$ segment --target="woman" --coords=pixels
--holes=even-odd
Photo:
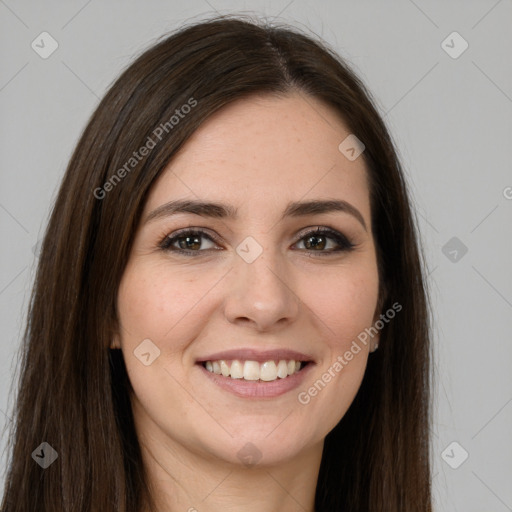
[[[431,511],[429,439],[430,409],[430,356],[428,307],[422,259],[404,178],[391,139],[364,86],[340,58],[322,44],[291,29],[270,27],[240,18],[222,17],[183,28],[143,53],[114,83],[89,121],[68,166],[46,231],[30,308],[10,459],[2,510],[7,511],[271,511]]]

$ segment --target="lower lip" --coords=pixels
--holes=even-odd
[[[249,398],[270,398],[282,395],[298,387],[315,364],[309,362],[305,367],[298,372],[282,379],[278,378],[274,381],[264,382],[266,381],[247,381],[243,379],[234,379],[208,371],[202,364],[198,364],[199,367],[207,377],[220,387],[240,397]]]

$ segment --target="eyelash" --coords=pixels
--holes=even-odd
[[[332,239],[338,244],[340,248],[336,249],[317,251],[309,249],[302,249],[308,252],[318,252],[321,257],[336,254],[343,252],[349,252],[354,249],[355,245],[344,235],[332,229],[318,227],[317,229],[307,232],[297,241],[300,242],[312,236],[324,236]],[[195,251],[172,247],[172,244],[178,240],[187,236],[196,236],[205,237],[211,241],[217,243],[215,239],[203,230],[195,228],[186,228],[183,230],[179,231],[171,236],[166,235],[159,244],[159,248],[165,251],[171,251],[186,256],[197,256],[202,252],[215,249],[197,250]]]

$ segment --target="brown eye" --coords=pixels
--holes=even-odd
[[[300,242],[304,242],[305,249],[311,252],[326,253],[336,253],[353,249],[354,245],[342,234],[333,230],[324,228],[319,228],[316,230],[308,233],[302,237]],[[334,241],[334,248],[332,248],[325,250],[329,244],[328,240]]]
[[[212,249],[209,247],[200,249],[204,245],[202,240],[208,240],[213,243],[213,239],[204,232],[200,230],[186,230],[172,236],[168,236],[160,243],[160,248],[164,250],[180,252],[185,254],[198,253],[202,251]]]
[[[343,251],[349,251],[355,247],[344,235],[334,230],[326,228],[319,228],[305,234],[297,243],[303,243],[305,251],[322,255],[326,255],[339,253]],[[214,247],[204,247],[204,240],[208,241],[215,246],[215,242],[212,237],[202,230],[194,229],[186,229],[174,234],[171,236],[166,236],[159,245],[162,250],[169,251],[184,255],[197,256],[202,252],[214,249]]]

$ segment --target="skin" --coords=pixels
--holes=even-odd
[[[152,489],[160,511],[314,511],[314,498],[324,438],[343,417],[361,385],[369,353],[378,341],[378,334],[355,356],[307,405],[299,403],[297,394],[310,388],[350,347],[359,334],[377,319],[378,277],[366,168],[362,157],[350,162],[337,148],[350,133],[339,116],[320,101],[295,92],[284,96],[265,96],[240,100],[215,113],[194,134],[151,189],[119,289],[118,308],[121,330],[111,347],[122,349],[133,391],[131,398],[136,427]],[[276,398],[252,399],[237,397],[212,383],[195,363],[196,359],[218,351],[245,347],[265,349],[287,348],[313,355],[315,365],[303,385]],[[150,212],[173,199],[198,199],[226,203],[238,208],[238,219],[209,218],[189,213],[181,213],[144,222]],[[368,230],[353,215],[339,211],[279,220],[289,201],[342,198],[360,211]],[[192,248],[198,255],[186,256],[159,248],[160,241],[180,229],[192,226],[218,236],[219,242],[203,237]],[[324,225],[340,232],[356,245],[352,251],[327,254],[338,242],[322,237],[319,249],[307,244],[307,232]],[[262,254],[250,264],[237,254],[236,247],[249,235],[262,247]],[[147,367],[132,353],[144,339],[151,339],[161,354]],[[253,444],[262,458],[250,468],[236,454],[249,442]]]

